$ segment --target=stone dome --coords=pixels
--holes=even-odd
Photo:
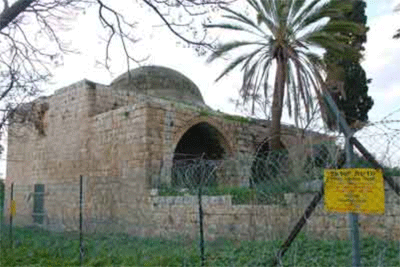
[[[189,78],[178,72],[169,68],[158,66],[144,66],[129,71],[119,76],[111,83],[111,87],[115,90],[128,90],[137,93],[150,95],[156,97],[169,99],[190,104],[204,106],[205,104],[199,89]]]

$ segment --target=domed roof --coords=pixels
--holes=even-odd
[[[118,77],[111,83],[111,87],[115,90],[128,90],[136,92],[136,93],[145,94],[157,97],[180,101],[196,105],[205,105],[205,104],[199,89],[189,78],[178,72],[169,68],[158,66],[144,66],[132,70],[123,74]]]

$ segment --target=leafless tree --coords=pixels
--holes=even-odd
[[[0,133],[4,130],[10,114],[22,103],[37,96],[43,83],[50,79],[53,68],[62,63],[63,57],[66,53],[77,52],[70,48],[68,41],[62,38],[62,33],[70,29],[71,22],[88,8],[97,8],[99,21],[103,27],[106,34],[103,65],[110,69],[110,47],[116,45],[121,48],[126,60],[127,68],[131,65],[140,63],[143,58],[133,55],[131,48],[138,40],[133,30],[138,23],[135,19],[131,21],[121,14],[117,5],[119,1],[105,0],[1,0],[0,5],[0,113]],[[132,13],[139,12],[151,12],[157,16],[164,26],[168,28],[171,33],[188,45],[195,47],[198,51],[211,48],[211,40],[207,39],[206,29],[197,26],[207,22],[210,18],[206,15],[217,10],[221,5],[225,5],[236,0],[134,0],[139,10],[132,10]],[[195,24],[196,18],[201,18],[201,24]]]

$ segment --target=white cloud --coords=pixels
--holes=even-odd
[[[396,14],[389,14],[371,20],[369,24],[370,29],[367,36],[368,38],[367,42],[365,46],[366,50],[365,57],[366,59],[363,65],[371,72],[378,72],[397,59],[397,57],[400,57],[400,41],[392,38],[397,29],[397,25],[392,22],[396,21],[400,21],[400,15]]]
[[[366,45],[365,61],[362,64],[366,70],[368,78],[374,79],[369,86],[369,95],[371,95],[375,103],[373,108],[369,114],[370,120],[379,120],[392,111],[400,105],[400,77],[399,73],[400,61],[400,40],[396,40],[392,38],[397,29],[400,28],[400,13],[394,13],[393,9],[398,1],[374,1],[373,5],[368,5],[367,14],[369,16],[368,25],[370,28]],[[380,14],[372,18],[371,14]]]

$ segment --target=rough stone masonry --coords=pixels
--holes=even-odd
[[[193,225],[197,223],[193,201],[186,199],[170,200],[166,197],[160,198],[154,188],[173,183],[171,170],[178,162],[199,157],[217,161],[242,158],[250,159],[246,166],[233,163],[218,173],[217,183],[232,186],[248,186],[251,178],[251,159],[264,149],[269,137],[269,121],[234,116],[216,111],[206,105],[197,86],[185,76],[168,68],[156,66],[146,66],[135,69],[120,76],[107,86],[84,80],[58,90],[54,94],[23,105],[14,115],[8,136],[8,154],[6,184],[8,188],[13,181],[16,189],[17,213],[15,222],[25,226],[38,222],[34,204],[34,185],[43,184],[44,188],[40,224],[54,230],[77,229],[79,178],[82,174],[85,178],[84,193],[86,227],[91,228],[113,224],[112,229],[143,235],[151,235],[187,231],[189,236],[194,236]],[[232,206],[228,196],[209,198],[206,207],[206,228],[210,236],[239,232],[246,236],[255,236],[273,225],[286,227],[294,221],[288,214],[298,215],[305,205],[282,209],[270,206]],[[326,141],[330,137],[314,132],[304,132],[290,126],[284,126],[282,141],[287,148]]]

